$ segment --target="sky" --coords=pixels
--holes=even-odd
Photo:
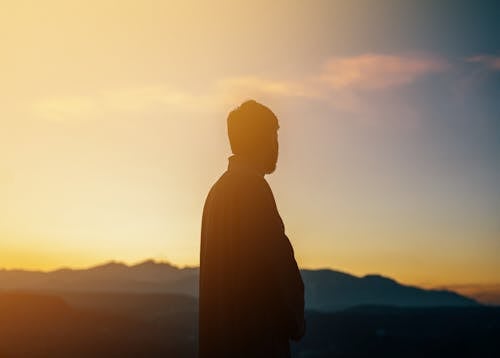
[[[184,266],[198,265],[201,215],[206,193],[226,168],[230,154],[225,125],[228,112],[250,97],[268,105],[280,119],[280,157],[276,172],[266,177],[271,185],[299,266],[306,268],[331,268],[359,275],[379,273],[413,285],[488,284],[500,282],[500,28],[498,2],[492,1],[219,1],[207,2],[191,1],[8,1],[3,1],[0,22],[0,267],[49,270],[61,267],[87,267],[110,260],[132,263],[152,258]]]

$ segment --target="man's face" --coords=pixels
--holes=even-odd
[[[270,174],[275,171],[279,153],[278,130],[272,131],[269,136],[266,142],[264,155],[263,160],[265,174]]]

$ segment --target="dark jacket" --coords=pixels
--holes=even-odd
[[[299,339],[303,333],[304,321],[304,287],[291,245],[284,231],[284,226],[277,209],[272,192],[264,177],[237,156],[231,156],[228,169],[213,186],[208,195],[204,206],[201,235],[199,301],[199,356],[203,358],[220,357],[290,357],[289,339]]]

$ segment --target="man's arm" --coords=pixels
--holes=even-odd
[[[263,259],[271,280],[276,288],[277,295],[276,300],[284,315],[285,324],[290,338],[297,341],[305,334],[304,308],[304,285],[294,256],[294,252],[289,240],[285,234],[284,226],[276,207],[275,201],[271,190],[264,180],[251,200],[255,203],[253,221],[255,237],[253,239],[257,245],[258,254]]]
[[[280,238],[272,241],[271,248],[274,252],[269,259],[276,259],[276,263],[270,262],[281,296],[280,300],[284,307],[289,321],[287,325],[290,327],[290,337],[294,340],[299,340],[305,334],[304,305],[304,285],[295,259],[293,249],[284,231]]]

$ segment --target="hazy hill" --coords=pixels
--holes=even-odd
[[[306,300],[309,308],[322,311],[333,311],[359,305],[381,305],[415,307],[456,306],[474,306],[479,304],[474,300],[448,290],[427,290],[412,286],[403,285],[392,279],[377,275],[370,275],[359,277],[336,271],[328,270],[302,270],[302,276],[306,286]]]
[[[315,357],[319,358],[334,357],[352,358],[379,357],[387,358],[454,357],[500,357],[500,308],[483,306],[473,307],[408,308],[380,306],[360,306],[340,311],[328,313],[316,312],[306,312],[307,332],[303,340],[292,345],[294,357]]]
[[[196,353],[196,313],[192,312],[190,316],[184,316],[160,314],[154,319],[156,312],[155,307],[149,307],[152,298],[142,294],[130,300],[124,293],[112,298],[114,303],[125,309],[121,312],[110,308],[103,296],[100,301],[84,303],[89,297],[80,297],[79,301],[85,308],[67,302],[63,298],[52,295],[15,292],[0,292],[0,357],[154,357],[194,357]],[[172,301],[164,294],[162,311],[167,311]],[[145,315],[133,314],[141,309],[150,312]],[[123,305],[124,301],[129,301],[128,308]],[[126,314],[130,308],[132,314]],[[95,309],[89,309],[93,304]]]
[[[198,282],[198,268],[178,268],[167,263],[161,263],[150,260],[130,266],[114,261],[86,269],[72,269],[66,268],[48,272],[17,270],[0,270],[0,289],[53,290],[66,290],[92,292],[106,291],[111,292],[163,292],[187,294],[193,296],[197,296]]]
[[[122,263],[112,262],[86,269],[62,269],[49,272],[38,272],[18,270],[0,270],[0,289],[17,289],[43,291],[111,292],[146,293],[174,293],[197,297],[198,283],[198,268],[178,268],[172,265],[149,260],[130,267]],[[358,305],[371,304],[424,307],[441,306],[473,306],[479,304],[474,300],[451,291],[441,290],[429,290],[403,285],[389,278],[377,275],[370,275],[359,277],[333,270],[302,270],[306,291],[306,303],[309,310],[333,311]]]
[[[484,304],[493,305],[500,305],[500,284],[463,284],[459,285],[446,285],[441,288],[454,291],[466,296],[472,297],[480,302]]]
[[[177,294],[103,293],[69,292],[55,295],[14,292],[0,292],[0,357],[190,357],[195,358],[197,346],[197,307],[195,298]],[[298,343],[292,343],[292,357],[385,357],[499,357],[500,348],[500,308],[482,306],[472,307],[409,308],[380,306],[359,306],[349,309],[327,313],[315,311],[306,311],[307,328],[305,337]]]

